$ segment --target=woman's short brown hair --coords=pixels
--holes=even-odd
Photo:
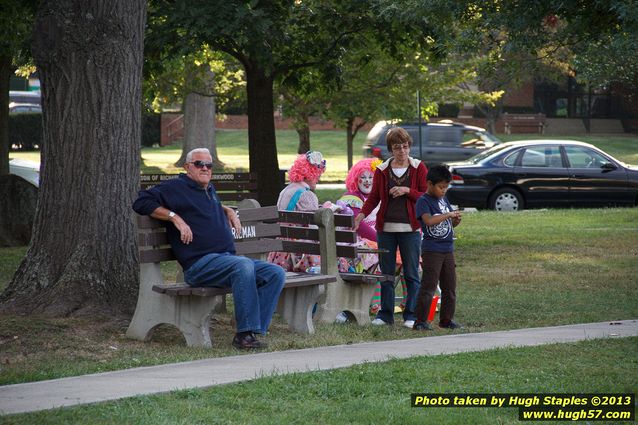
[[[399,145],[407,143],[411,147],[413,142],[411,137],[407,131],[403,128],[399,127],[393,127],[387,131],[386,136],[387,149],[391,153],[393,145]]]

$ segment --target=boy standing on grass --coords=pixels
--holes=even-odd
[[[433,330],[432,326],[427,320],[435,291],[439,282],[441,290],[441,305],[439,327],[458,330],[462,326],[453,320],[456,301],[456,280],[453,235],[453,230],[461,221],[461,212],[453,210],[445,194],[452,179],[451,174],[446,165],[440,164],[430,168],[427,175],[428,189],[416,202],[416,214],[421,223],[423,235],[421,249],[423,271],[420,289],[417,296],[416,307],[416,313],[417,319],[413,327],[414,330]]]

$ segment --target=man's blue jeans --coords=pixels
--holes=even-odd
[[[399,246],[404,276],[407,288],[406,304],[403,314],[404,321],[411,320],[416,320],[415,310],[416,304],[416,297],[419,291],[420,285],[418,270],[420,254],[421,232],[377,232],[378,247],[389,251],[380,255],[380,269],[383,274],[395,275],[396,269],[396,251]],[[381,287],[381,308],[376,316],[387,323],[394,323],[395,290],[394,281],[385,281],[380,283]]]
[[[263,334],[267,332],[281,292],[285,282],[285,272],[280,266],[262,261],[234,255],[227,253],[211,253],[201,258],[184,273],[185,282],[192,286],[203,286],[224,288],[228,287],[232,288],[237,332],[251,331]]]

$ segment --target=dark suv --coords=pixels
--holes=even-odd
[[[392,155],[388,152],[385,136],[388,130],[396,126],[406,129],[413,140],[410,155],[411,157],[422,159],[426,164],[445,163],[464,160],[484,150],[502,142],[484,129],[446,120],[435,123],[430,122],[421,124],[421,136],[422,144],[419,148],[419,123],[401,123],[395,124],[385,121],[381,121],[375,124],[368,134],[366,142],[363,148],[365,157],[376,157],[385,159]],[[421,158],[420,149],[423,154]]]

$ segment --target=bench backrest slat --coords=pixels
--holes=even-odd
[[[160,232],[149,232],[145,233],[139,232],[138,235],[138,243],[139,247],[145,247],[165,245],[169,244],[165,230]]]
[[[278,223],[268,223],[252,222],[246,223],[242,222],[242,229],[240,235],[236,234],[234,230],[232,230],[236,245],[247,239],[264,238],[274,238],[281,235],[280,226]]]
[[[279,211],[279,221],[284,223],[299,224],[305,225],[314,224],[314,212],[283,211]],[[354,218],[352,215],[334,214],[335,226],[348,227],[354,227]]]
[[[281,225],[281,236],[294,239],[304,239],[319,240],[319,232],[317,228],[299,227]],[[341,243],[356,243],[357,241],[356,233],[353,231],[338,230],[335,232],[336,242]]]
[[[254,221],[276,221],[279,217],[279,213],[276,206],[265,206],[267,207],[253,208],[243,209],[238,211],[241,222],[244,223]]]
[[[264,238],[260,239],[238,242],[235,243],[236,250],[238,255],[247,255],[264,254],[273,251],[280,251],[283,249],[282,240]]]
[[[171,248],[159,248],[161,249],[143,250],[139,250],[140,263],[151,263],[176,260]]]

